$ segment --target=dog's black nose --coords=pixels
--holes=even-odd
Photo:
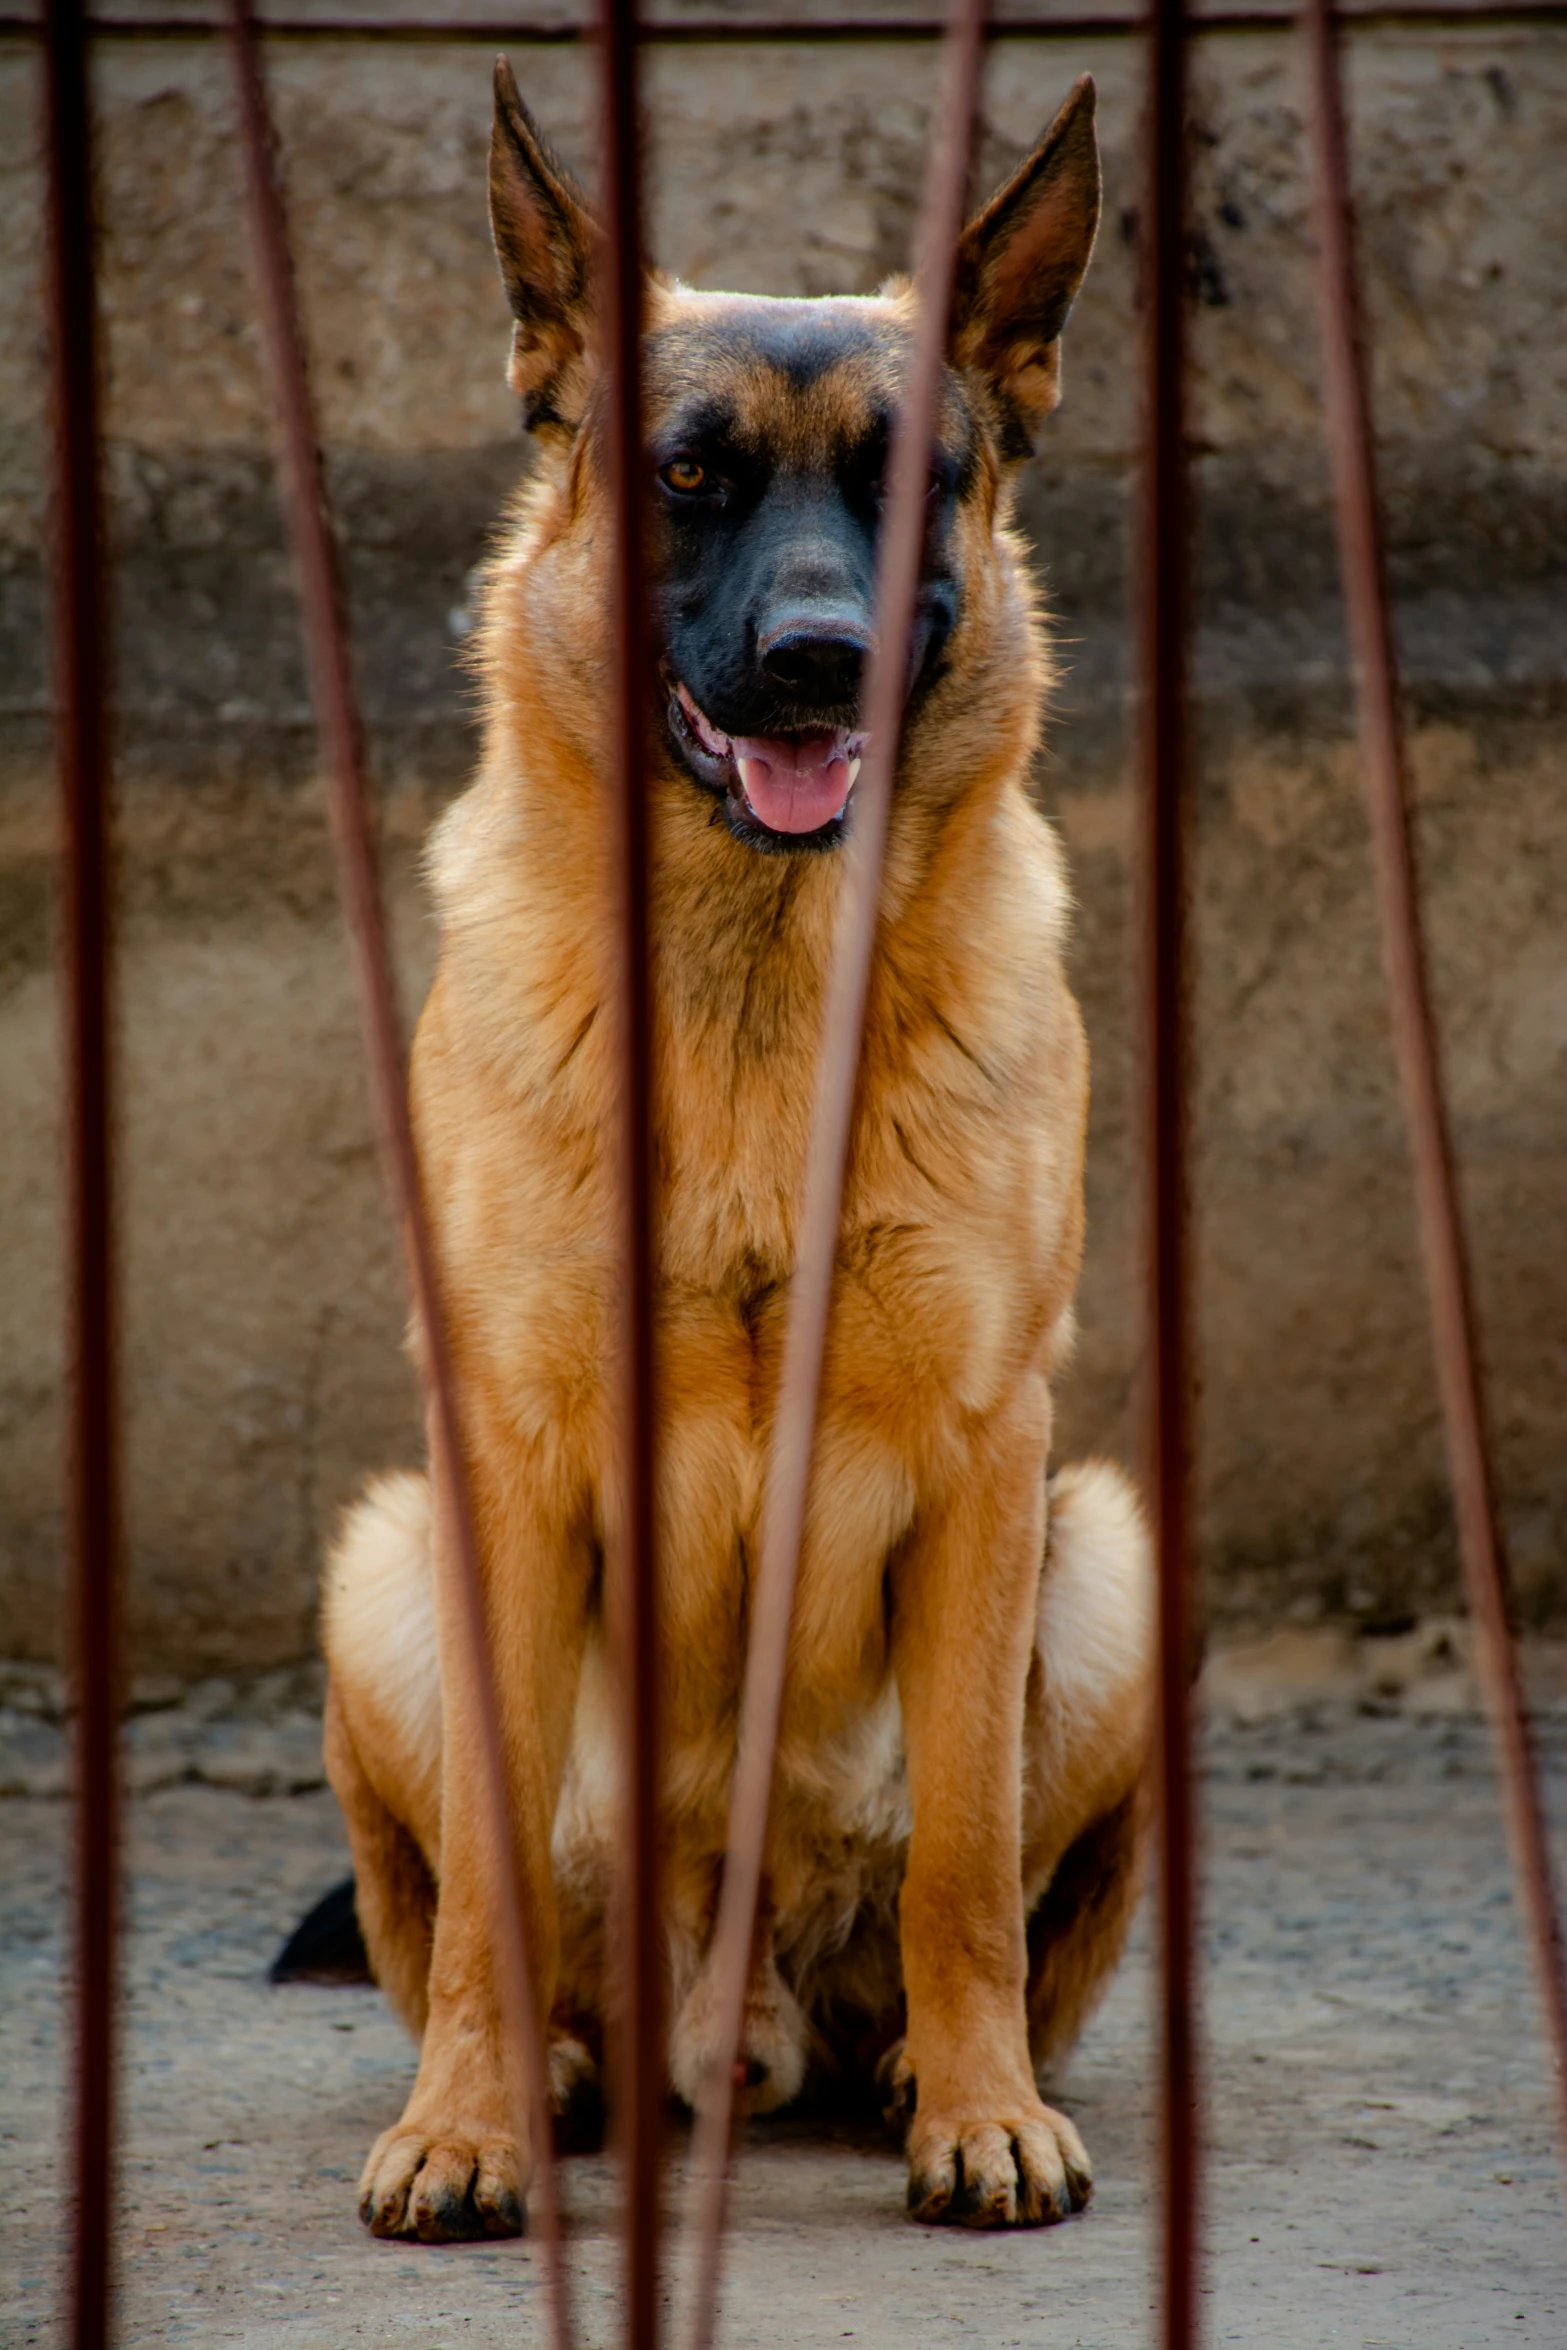
[[[765,633],[758,646],[762,671],[772,686],[802,703],[840,709],[857,701],[863,668],[870,644],[869,632],[851,621],[828,621],[812,616],[800,615],[783,620]]]

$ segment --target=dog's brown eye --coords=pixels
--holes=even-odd
[[[661,477],[668,487],[681,494],[691,494],[701,489],[706,481],[705,469],[692,458],[676,458],[663,468]]]

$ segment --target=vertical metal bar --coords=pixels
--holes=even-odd
[[[1159,1574],[1160,1927],[1162,1970],[1163,2301],[1166,2350],[1189,2350],[1197,2336],[1196,2258],[1199,2175],[1195,2025],[1195,1888],[1190,1699],[1193,1622],[1190,1466],[1192,1435],[1188,1229],[1188,984],[1186,930],[1188,805],[1187,670],[1189,500],[1187,491],[1185,351],[1187,22],[1182,0],[1152,0],[1145,267],[1144,571],[1141,622],[1144,789],[1144,1041],[1146,1080],[1148,1347],[1146,1371],[1148,1460]]]
[[[1302,14],[1312,83],[1319,287],[1327,409],[1342,569],[1349,613],[1384,970],[1412,1156],[1418,1220],[1460,1550],[1478,1641],[1478,1661],[1497,1746],[1512,1853],[1555,2065],[1559,2128],[1567,2160],[1567,1981],[1537,1766],[1514,1642],[1508,1568],[1499,1533],[1469,1272],[1437,1046],[1408,807],[1408,783],[1387,595],[1355,255],[1342,91],[1333,12],[1327,0],[1308,0]]]
[[[612,638],[616,701],[612,745],[615,778],[622,1082],[619,1153],[623,1306],[620,1333],[620,1423],[623,1433],[622,1529],[612,1588],[628,1724],[626,1767],[627,1847],[620,1925],[622,1970],[620,2077],[625,2190],[626,2337],[633,2350],[653,2350],[658,2338],[663,2118],[666,2095],[660,1914],[659,1652],[655,1534],[655,1337],[653,1321],[653,1045],[648,922],[649,860],[646,728],[654,694],[646,586],[641,347],[644,289],[638,11],[634,0],[604,0],[601,45],[606,166],[605,342],[609,374],[609,452],[615,503]]]
[[[46,32],[46,117],[55,456],[55,679],[64,830],[64,969],[70,1080],[68,1135],[71,1248],[71,1623],[78,1766],[75,2190],[72,2335],[77,2350],[105,2350],[110,2334],[118,1900],[119,1515],[113,1166],[114,1064],[109,819],[108,661],[95,288],[95,226],[85,18],[78,0],[50,0]]]
[[[890,492],[877,560],[876,637],[862,703],[867,734],[836,918],[778,1396],[770,1446],[721,1895],[713,1949],[720,2051],[700,2104],[693,2144],[692,2217],[697,2238],[692,2350],[708,2350],[714,2336],[733,2115],[734,2080],[760,1888],[794,1593],[805,1514],[851,1125],[918,586],[930,459],[940,398],[958,237],[962,229],[987,11],[983,0],[952,0],[943,50],[939,104],[916,248],[919,307],[913,354],[890,457]]]
[[[378,882],[362,738],[355,701],[337,553],[328,513],[257,36],[249,0],[228,1],[262,323],[277,406],[291,530],[299,573],[312,694],[327,768],[339,886],[350,935],[384,1168],[400,1222],[409,1281],[418,1320],[434,1475],[450,1539],[437,1555],[449,1578],[446,1598],[474,1723],[499,1996],[520,2044],[534,2164],[533,2202],[541,2221],[553,2336],[560,2350],[569,2350],[572,2328],[553,2150],[544,2033],[527,1941],[491,1669],[484,1594],[437,1257],[424,1200],[408,1101],[402,1035]]]

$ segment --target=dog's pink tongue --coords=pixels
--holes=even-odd
[[[734,738],[732,748],[744,796],[753,814],[773,832],[801,835],[818,829],[838,815],[846,802],[851,784],[847,746],[841,731],[826,730],[785,738]]]

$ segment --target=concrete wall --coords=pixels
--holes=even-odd
[[[187,1671],[288,1660],[312,1641],[314,1575],[324,1529],[368,1468],[412,1455],[416,1399],[398,1350],[401,1300],[374,1157],[272,481],[224,57],[193,40],[108,41],[99,50],[119,670],[131,1589],[137,1661]],[[1198,65],[1199,1128],[1206,1555],[1214,1606],[1230,1621],[1320,1607],[1385,1618],[1450,1596],[1455,1581],[1401,1130],[1379,979],[1321,441],[1300,87],[1293,40],[1252,33],[1205,42]],[[1349,68],[1402,644],[1436,969],[1492,1381],[1508,1524],[1531,1611],[1567,1604],[1567,332],[1561,298],[1567,39],[1553,29],[1364,30]],[[473,752],[460,658],[465,577],[524,458],[501,377],[507,323],[485,237],[488,49],[282,42],[271,53],[304,290],[382,786],[391,892],[411,1002],[429,968],[416,847]],[[1139,53],[1111,37],[998,44],[985,109],[984,171],[998,175],[1082,69],[1100,88],[1108,186],[1100,253],[1068,335],[1065,402],[1026,489],[1069,663],[1038,785],[1072,853],[1081,903],[1074,967],[1096,1061],[1084,1342],[1064,1399],[1068,1447],[1130,1443],[1137,1171],[1129,1092],[1127,498],[1135,434]],[[0,41],[0,1654],[52,1652],[61,1607],[60,1320],[55,858],[41,552],[45,476],[36,56]],[[664,50],[652,60],[657,247],[697,283],[865,290],[903,260],[927,129],[932,53],[926,45]],[[569,158],[592,171],[592,76],[567,48],[513,49],[523,88]]]

